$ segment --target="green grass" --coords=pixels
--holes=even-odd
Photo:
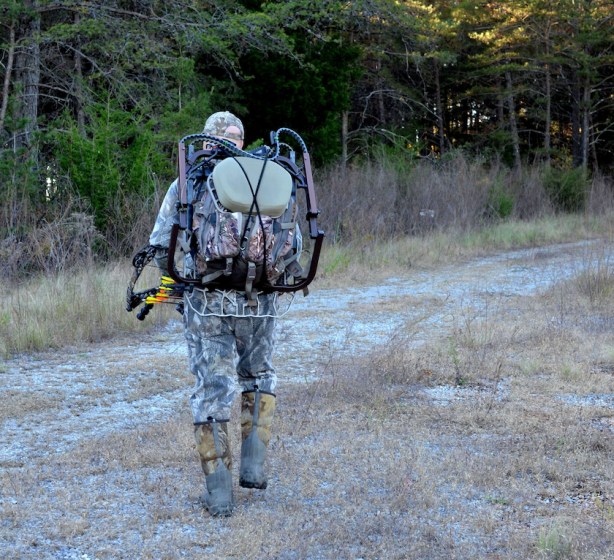
[[[550,216],[529,222],[507,221],[490,227],[471,231],[461,236],[459,242],[462,247],[469,250],[494,250],[511,249],[584,239],[605,235],[611,235],[611,217],[597,218],[590,218],[577,214],[572,215]]]
[[[540,532],[538,539],[537,549],[545,558],[553,560],[561,560],[568,559],[573,557],[570,543],[569,543],[566,529],[560,525],[554,524],[549,527],[543,528]]]

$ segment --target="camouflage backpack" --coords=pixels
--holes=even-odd
[[[297,222],[298,212],[296,194],[291,175],[276,162],[240,156],[223,159],[213,168],[195,205],[192,227],[196,240],[196,269],[205,285],[236,289],[251,294],[254,289],[273,288],[281,275],[285,273],[295,278],[301,278],[303,272],[299,262],[302,250],[302,236]]]
[[[179,223],[172,228],[168,272],[175,281],[210,289],[231,289],[245,292],[251,301],[257,292],[283,292],[304,290],[314,277],[324,233],[317,228],[317,211],[308,153],[300,136],[287,128],[272,134],[273,148],[264,147],[254,152],[244,152],[230,142],[204,134],[196,134],[182,139],[179,146]],[[297,195],[301,189],[305,192],[307,211],[303,227],[308,228],[312,246],[309,250],[310,258],[304,269],[299,262],[303,254],[303,236],[301,232],[299,205]],[[298,141],[303,151],[297,164],[295,152],[287,144],[278,142],[280,132],[287,132]],[[216,142],[212,149],[196,150],[195,146],[204,141]],[[282,148],[291,150],[287,156],[281,153]],[[183,252],[184,258],[176,258]]]

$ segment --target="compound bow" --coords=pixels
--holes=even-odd
[[[144,303],[144,305],[137,315],[137,319],[143,321],[155,303],[169,303],[179,305],[183,304],[183,293],[186,287],[185,285],[176,282],[168,276],[163,275],[158,286],[135,292],[134,288],[145,267],[153,260],[156,254],[157,248],[151,245],[147,245],[135,254],[132,262],[134,270],[128,285],[126,297],[126,310],[130,312]]]

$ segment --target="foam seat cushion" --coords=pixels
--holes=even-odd
[[[274,218],[281,216],[288,204],[292,191],[292,177],[283,167],[272,161],[246,157],[230,157],[223,160],[215,166],[212,176],[214,186],[221,204],[230,211],[246,213],[250,211],[256,212],[256,208],[253,204],[254,194],[257,190],[257,200],[259,211]]]

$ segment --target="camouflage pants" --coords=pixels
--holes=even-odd
[[[276,374],[271,362],[272,358],[275,317],[233,316],[211,316],[206,314],[220,308],[218,298],[226,297],[218,292],[208,292],[205,299],[201,291],[195,291],[186,302],[183,318],[185,335],[187,342],[190,368],[195,377],[195,385],[190,400],[195,425],[213,419],[220,421],[229,419],[231,407],[238,385],[242,391],[253,390],[256,386],[262,391],[274,393],[277,380]],[[225,302],[225,309],[229,310],[233,305],[242,306],[247,300],[240,294],[233,294],[234,300]],[[260,311],[268,309],[271,296],[260,295]]]

